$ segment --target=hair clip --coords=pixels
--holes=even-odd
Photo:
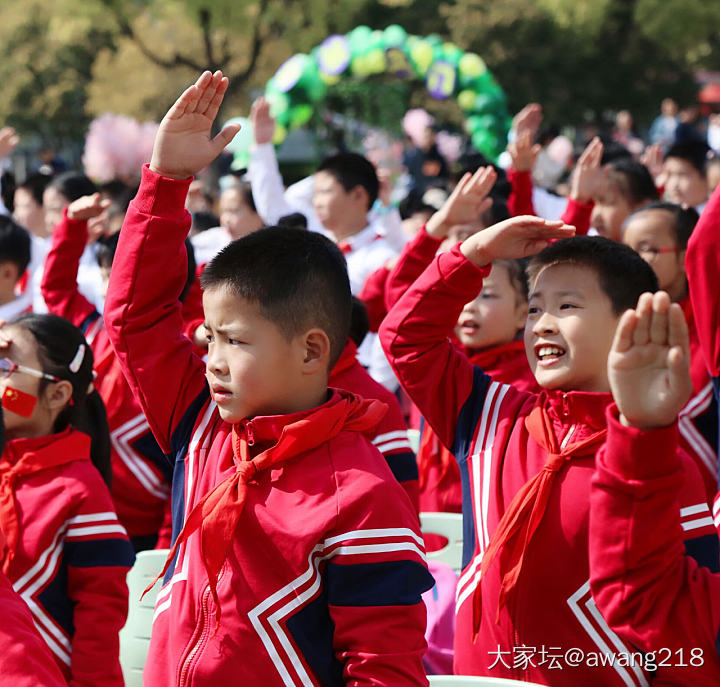
[[[69,369],[73,374],[77,373],[81,366],[83,362],[85,354],[86,345],[83,343],[81,343],[78,348],[76,353],[69,365]]]

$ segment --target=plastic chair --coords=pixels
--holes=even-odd
[[[137,553],[135,564],[127,575],[129,598],[129,605],[127,623],[119,633],[120,647],[119,657],[126,687],[143,687],[143,671],[149,647],[151,630],[157,594],[163,581],[158,581],[142,600],[140,599],[145,589],[161,571],[168,554],[168,550],[150,550]]]
[[[409,442],[412,449],[415,454],[417,454],[419,449],[421,434],[419,430],[415,429],[408,429],[407,432]]]
[[[450,566],[455,572],[459,573],[462,566],[463,527],[461,514],[457,513],[431,512],[420,512],[421,529],[424,534],[436,534],[444,537],[449,541],[443,548],[427,553],[427,559],[440,561]]]
[[[534,683],[501,678],[470,676],[437,676],[427,676],[431,687],[518,687],[522,686],[527,687],[542,687]]]

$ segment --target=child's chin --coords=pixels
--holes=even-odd
[[[233,412],[232,410],[218,406],[218,412],[221,419],[226,422],[231,424],[239,422],[243,419],[237,412]]]

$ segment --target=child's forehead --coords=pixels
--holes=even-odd
[[[596,269],[588,265],[571,261],[560,261],[543,266],[530,284],[530,298],[561,292],[576,292],[588,298],[607,297],[602,288],[600,277]]]

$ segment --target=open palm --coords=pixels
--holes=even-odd
[[[212,75],[208,70],[200,76],[196,83],[186,89],[164,117],[155,140],[150,167],[155,171],[170,178],[183,179],[192,176],[212,162],[240,129],[238,124],[229,125],[212,139],[211,130],[228,86],[228,81],[219,70]]]
[[[689,372],[689,348],[687,327],[681,308],[676,304],[671,305],[668,295],[662,291],[653,295],[644,293],[638,302],[637,308],[626,312],[620,320],[608,360],[608,377],[613,395],[620,411],[628,424],[646,429],[666,426],[672,423],[689,398],[692,388]]]

